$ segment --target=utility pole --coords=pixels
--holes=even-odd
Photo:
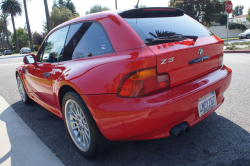
[[[115,0],[116,9],[117,11],[117,0]]]
[[[229,22],[229,14],[232,12],[233,6],[232,2],[229,0],[228,0],[225,5],[225,7],[227,14],[227,42],[226,47],[228,47],[228,36]]]

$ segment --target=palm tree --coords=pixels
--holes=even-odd
[[[4,45],[2,35],[4,27],[4,24],[2,19],[0,19],[0,35],[2,46],[2,53],[4,49]]]
[[[24,7],[26,19],[27,28],[30,42],[31,51],[33,52],[34,51],[33,47],[33,43],[32,40],[33,42],[32,37],[30,27],[28,15],[26,3],[26,0],[23,0]]]
[[[7,25],[8,21],[7,22],[8,14],[4,13],[2,14],[0,14],[0,16],[3,22],[5,31],[6,32],[7,40],[8,49],[10,50],[9,38],[8,33]]]
[[[51,29],[51,22],[50,18],[49,11],[47,3],[47,0],[44,0],[45,11],[46,15],[47,27],[48,33]]]
[[[5,13],[10,13],[11,15],[12,22],[13,26],[13,28],[16,44],[16,50],[19,51],[19,46],[16,33],[15,25],[14,16],[19,15],[21,15],[22,12],[21,5],[18,1],[14,0],[4,0],[2,3],[1,7],[4,14]]]

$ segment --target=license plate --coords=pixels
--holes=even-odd
[[[199,97],[198,104],[198,111],[199,117],[203,116],[203,115],[217,105],[216,97],[215,92],[216,91],[214,91],[210,93],[200,98]]]

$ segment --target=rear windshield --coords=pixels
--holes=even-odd
[[[150,45],[154,45],[155,43],[151,41],[154,40],[161,39],[162,44],[163,43],[172,42],[175,40],[162,40],[164,37],[164,39],[169,38],[176,39],[176,36],[193,36],[202,37],[214,35],[212,33],[201,24],[192,18],[186,15],[182,15],[184,16],[170,17],[148,18],[125,18],[126,22],[131,26],[144,42],[145,44]]]

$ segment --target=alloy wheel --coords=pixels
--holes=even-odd
[[[21,79],[18,75],[18,89],[21,97],[24,102],[25,100],[25,92],[23,84]]]
[[[91,137],[89,127],[89,125],[83,112],[81,108],[74,100],[70,99],[69,98],[65,104],[65,118],[67,127],[69,131],[70,135],[76,146],[80,149],[85,152],[89,150],[91,141]]]

